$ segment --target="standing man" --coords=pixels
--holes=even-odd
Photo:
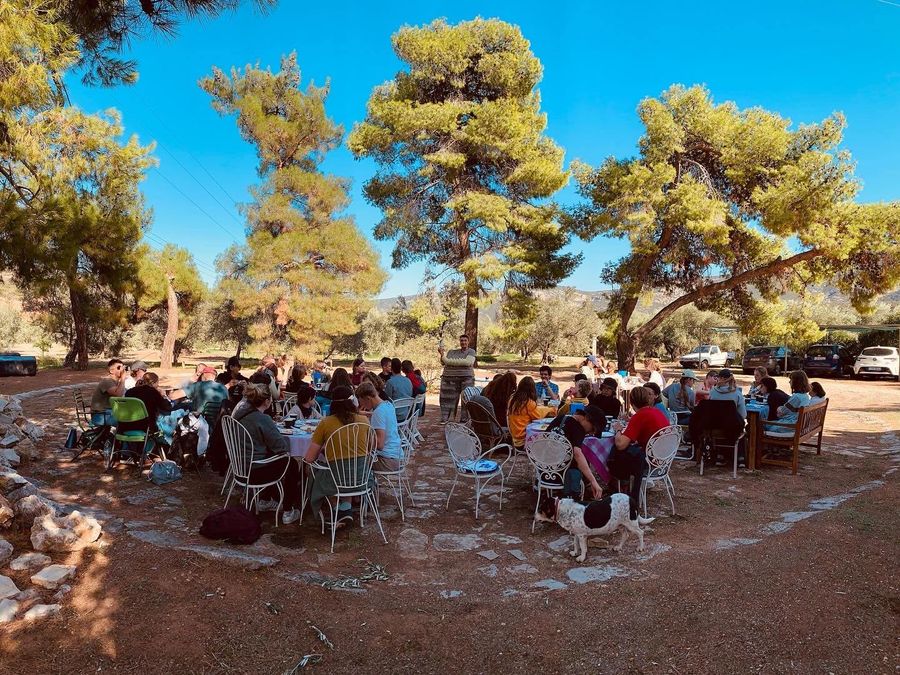
[[[442,423],[446,423],[455,413],[461,394],[465,388],[474,385],[474,368],[476,364],[477,355],[474,349],[469,348],[469,337],[464,334],[459,337],[460,349],[445,352],[442,343],[438,348],[441,362],[444,367],[441,378],[439,399]],[[464,422],[467,416],[463,408],[459,419]]]

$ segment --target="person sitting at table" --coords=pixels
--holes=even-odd
[[[368,370],[363,377],[362,383],[369,382],[375,387],[379,394],[380,398],[384,399],[385,397],[383,393],[385,383],[379,376],[377,373]]]
[[[233,416],[248,432],[252,441],[253,449],[252,460],[257,461],[276,456],[280,459],[265,464],[252,466],[249,477],[250,483],[264,483],[276,480],[284,474],[281,482],[284,493],[282,522],[287,525],[300,519],[301,494],[299,484],[300,480],[299,467],[290,455],[288,441],[280,432],[274,421],[265,412],[271,405],[271,393],[267,385],[258,383],[245,385],[245,396],[248,406],[239,410],[235,410]],[[259,499],[258,508],[263,511],[277,508],[277,502]]]
[[[666,415],[652,405],[651,398],[652,394],[650,390],[644,387],[636,387],[631,391],[630,398],[631,407],[635,411],[624,430],[617,429],[615,436],[613,449],[608,460],[607,467],[612,476],[626,484],[631,483],[629,494],[636,506],[639,502],[640,487],[646,466],[646,447],[649,440],[656,432],[671,425]]]
[[[381,370],[378,375],[385,383],[389,380],[392,375],[391,365],[392,361],[391,357],[385,356],[381,358],[380,364]]]
[[[589,395],[589,400],[591,404],[603,410],[606,416],[616,418],[621,414],[622,403],[617,394],[618,383],[614,378],[606,377],[599,383],[599,393]]]
[[[617,389],[621,386],[623,377],[619,374],[618,369],[617,362],[611,360],[607,361],[606,368],[606,376],[614,379],[617,383]]]
[[[405,376],[409,379],[412,384],[412,392],[413,396],[418,396],[427,392],[427,385],[421,376],[416,371],[413,362],[407,359],[402,361],[401,365],[401,369]]]
[[[547,365],[542,365],[539,370],[540,381],[536,383],[536,387],[537,395],[539,400],[559,400],[559,386],[555,383],[551,381],[552,373],[551,367]]]
[[[645,367],[648,371],[647,381],[656,384],[661,390],[665,385],[665,381],[661,372],[660,362],[656,359],[650,358],[645,360]]]
[[[295,417],[298,419],[320,419],[322,416],[318,409],[313,405],[316,394],[315,390],[310,387],[305,387],[296,394],[296,401],[285,416],[290,417]]]
[[[320,359],[314,362],[312,374],[312,381],[314,386],[323,386],[329,383],[331,379],[331,375],[329,373],[329,369],[324,360]]]
[[[584,375],[590,382],[593,382],[596,378],[595,370],[593,365],[590,360],[586,358],[580,365],[580,373]]]
[[[787,401],[776,409],[777,422],[787,424],[796,424],[800,408],[810,405],[811,398],[809,393],[811,388],[806,373],[801,370],[791,372],[790,377],[791,394]],[[772,431],[786,431],[785,426],[767,425],[766,429]]]
[[[520,451],[524,448],[527,425],[533,420],[542,418],[547,409],[539,409],[537,405],[537,396],[534,381],[531,377],[525,376],[520,381],[507,406],[507,418],[508,426],[514,447]]]
[[[586,406],[590,404],[590,397],[593,387],[591,382],[585,378],[576,382],[575,395],[566,399],[562,405],[558,408],[557,416],[564,416],[569,414],[572,404],[582,404],[582,406]]]
[[[810,405],[822,402],[827,399],[827,395],[822,385],[818,382],[812,382],[810,385],[810,392],[811,396],[810,401]]]
[[[764,378],[768,377],[768,373],[766,368],[762,366],[754,368],[754,380],[749,389],[747,395],[748,399],[763,401],[765,400],[760,393],[760,389],[761,383]]]
[[[332,398],[332,390],[345,387],[353,390],[349,375],[345,368],[339,367],[333,371],[331,379],[324,390],[318,392],[318,395],[324,398],[328,399]]]
[[[207,364],[201,362],[201,363],[196,364],[194,372],[190,379],[191,382],[199,382],[204,370],[208,367]]]
[[[122,433],[126,431],[142,431],[152,435],[158,431],[157,419],[160,414],[168,414],[172,412],[172,405],[162,392],[159,385],[159,376],[152,372],[146,372],[133,388],[129,389],[126,393],[127,398],[136,398],[143,402],[148,414],[148,419],[129,422],[122,422],[117,425],[117,433]]]
[[[778,388],[776,380],[771,377],[766,377],[761,380],[759,391],[765,401],[768,408],[766,419],[770,421],[778,420],[777,411],[789,398],[788,394]]]
[[[517,379],[515,374],[511,371],[507,371],[503,373],[496,375],[492,381],[486,385],[482,391],[482,395],[490,400],[497,421],[501,427],[508,427],[508,404],[517,387]]]
[[[412,382],[402,372],[402,361],[398,358],[391,359],[391,377],[385,382],[384,393],[386,397],[392,401],[398,400],[402,398],[411,398],[413,394]]]
[[[357,387],[362,383],[364,375],[367,371],[365,360],[361,357],[357,357],[352,364],[350,376],[352,386]]]
[[[230,390],[237,382],[245,382],[249,379],[241,373],[241,363],[240,358],[236,356],[231,356],[226,362],[224,371],[216,376],[215,381],[224,386]]]
[[[669,416],[670,412],[663,401],[661,391],[659,385],[655,382],[645,382],[642,386],[651,390],[652,394],[653,394],[652,405],[668,416]]]
[[[719,371],[712,371],[712,370],[707,373],[701,386],[701,390],[708,394],[717,386],[719,379]]]
[[[145,362],[139,360],[133,362],[128,369],[129,373],[125,380],[125,386],[126,392],[131,389],[137,386],[138,381],[148,372],[148,367]]]
[[[558,428],[573,447],[573,457],[575,464],[566,471],[562,496],[580,499],[582,481],[591,487],[592,499],[600,499],[602,495],[602,487],[593,472],[582,448],[585,437],[590,436],[600,437],[607,425],[606,417],[603,411],[598,407],[590,405],[575,412],[572,416],[558,417],[550,424],[550,429]]]
[[[196,412],[202,411],[204,407],[207,403],[222,403],[228,396],[228,391],[225,386],[215,381],[216,375],[215,369],[207,366],[201,373],[199,381],[186,383],[181,388],[190,402],[191,409]]]
[[[287,381],[283,388],[284,393],[296,394],[305,389],[312,389],[312,384],[305,379],[308,373],[306,365],[295,363],[292,368],[288,376]]]
[[[682,371],[681,376],[678,382],[674,382],[666,387],[662,392],[666,397],[668,404],[668,409],[672,412],[676,413],[680,422],[685,423],[689,418],[695,406],[696,402],[694,387],[696,381],[696,376],[692,370],[686,369]]]
[[[392,401],[382,399],[374,385],[369,382],[363,382],[357,390],[356,394],[361,411],[367,411],[371,413],[369,422],[376,435],[376,445],[378,456],[373,468],[377,471],[399,471],[403,457],[402,445],[398,426],[397,413]]]
[[[335,444],[330,445],[324,459],[329,465],[365,456],[369,452],[368,441],[368,433],[369,423],[366,417],[358,413],[356,405],[353,401],[353,390],[347,385],[331,387],[331,405],[330,414],[319,422],[312,436],[311,442],[304,458],[307,463],[316,462],[325,448],[327,439],[336,431],[345,426],[356,423],[360,424],[347,439],[348,443],[339,447]],[[330,470],[316,470],[310,497],[310,505],[314,515],[320,511],[323,499],[336,495],[337,491]],[[352,521],[350,502],[344,502],[336,505],[339,512],[338,527],[343,527]],[[364,468],[365,463],[360,461],[355,464],[359,472]],[[361,483],[364,477],[360,475],[356,477]],[[369,481],[373,481],[373,476],[368,476]],[[348,382],[350,377],[344,372]]]
[[[735,402],[738,413],[745,420],[747,415],[746,408],[746,402],[741,389],[737,385],[731,369],[725,368],[718,372],[717,384],[711,391],[709,396],[710,400],[730,400]]]
[[[109,361],[107,365],[108,376],[102,377],[93,393],[90,406],[91,410],[91,424],[95,426],[111,426],[115,424],[111,408],[110,397],[122,397],[125,392],[125,383],[128,373],[121,359],[114,358]]]

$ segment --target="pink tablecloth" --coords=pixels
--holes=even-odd
[[[603,483],[609,483],[611,476],[606,466],[607,461],[614,444],[614,433],[607,432],[602,438],[589,436],[584,439],[581,447],[592,468]],[[545,432],[546,424],[551,420],[538,420],[526,426],[526,441],[538,433]]]

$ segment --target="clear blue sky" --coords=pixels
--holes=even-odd
[[[314,3],[283,0],[274,12],[261,16],[248,6],[214,20],[185,23],[175,39],[152,38],[134,43],[129,55],[139,61],[140,79],[133,87],[85,88],[72,81],[72,102],[91,112],[113,107],[122,112],[126,129],[146,142],[156,139],[159,170],[152,170],[142,187],[154,214],[151,241],[170,241],[190,249],[210,282],[214,257],[244,234],[234,200],[248,201],[247,187],[257,181],[254,148],[240,139],[233,118],[219,118],[196,83],[216,65],[225,69],[253,62],[276,69],[281,55],[296,50],[304,79],[322,83],[331,78],[328,112],[349,131],[363,116],[371,88],[391,78],[400,66],[391,49],[390,35],[403,25],[422,25],[442,16],[453,22],[480,16],[497,18],[519,25],[545,69],[540,88],[550,136],[566,150],[566,163],[577,158],[596,165],[609,155],[632,155],[642,130],[634,111],[642,97],[657,96],[672,83],[706,84],[718,101],[735,100],[741,107],[761,105],[803,124],[818,121],[835,110],[843,111],[849,120],[844,146],[852,152],[865,187],[861,198],[867,201],[900,199],[900,0],[762,0],[755,2],[680,2],[671,0],[570,2],[357,2]],[[369,236],[380,213],[363,201],[360,187],[374,171],[374,164],[355,161],[343,146],[326,160],[325,170],[353,179],[351,214]],[[622,242],[598,240],[573,244],[586,258],[565,283],[587,290],[600,290],[599,268],[625,251]],[[423,267],[392,271],[381,297],[417,293]],[[386,269],[390,267],[391,242],[377,242]],[[572,203],[577,196],[571,185],[560,194],[561,203]]]

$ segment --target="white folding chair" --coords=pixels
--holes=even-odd
[[[416,414],[416,403],[415,398],[400,398],[392,402],[395,409],[398,423],[398,431],[405,450],[411,454],[414,449],[414,441],[412,429],[413,422],[413,418]]]
[[[570,442],[563,436],[554,432],[539,432],[525,442],[525,452],[534,469],[537,488],[537,496],[532,525],[532,534],[535,528],[536,519],[542,495],[545,491],[549,495],[555,491],[560,491],[564,489],[564,476],[573,459],[573,448]]]
[[[411,425],[413,444],[417,445],[425,439],[418,429],[419,418],[421,417],[420,410],[424,413],[424,408],[426,397],[425,393],[415,396],[415,413],[412,420]]]
[[[297,399],[297,395],[293,394],[286,397],[280,402],[280,411],[278,414],[282,417],[286,416],[291,409],[296,403]]]
[[[252,439],[247,429],[231,416],[222,417],[223,432],[230,463],[230,477],[231,483],[226,497],[225,506],[226,508],[235,485],[245,489],[244,507],[253,511],[258,505],[259,494],[266,488],[275,485],[280,496],[275,512],[275,524],[277,528],[284,497],[283,481],[292,460],[289,455],[283,454],[275,455],[262,460],[253,460],[253,446]],[[283,461],[284,457],[288,458],[284,470],[278,479],[262,483],[251,483],[250,475],[253,468],[266,465],[276,461]]]
[[[397,419],[407,416],[403,421],[398,421],[398,431],[401,441],[401,456],[396,470],[378,469],[372,469],[377,479],[383,478],[392,491],[397,502],[401,513],[401,520],[405,522],[405,512],[403,500],[403,491],[405,486],[410,502],[415,508],[415,503],[411,490],[411,486],[407,472],[407,466],[414,448],[412,422],[418,415],[414,399],[398,399],[398,403],[402,401],[413,401],[406,411],[397,410]]]
[[[373,473],[373,465],[376,458],[376,439],[374,430],[366,423],[351,423],[336,429],[326,440],[323,450],[326,457],[344,458],[330,461],[325,465],[313,464],[313,469],[329,471],[336,489],[334,505],[330,497],[325,499],[330,511],[331,539],[331,549],[333,553],[340,501],[353,497],[361,497],[360,512],[360,527],[364,526],[366,508],[371,507],[375,515],[376,521],[385,543],[387,539],[381,523],[375,491],[369,483]],[[357,443],[360,433],[365,440],[364,454],[358,455]],[[324,535],[325,521],[320,510],[320,518]]]
[[[673,515],[675,515],[674,494],[674,488],[670,476],[670,470],[681,441],[681,429],[676,425],[670,425],[656,432],[649,440],[646,447],[646,459],[648,467],[643,477],[640,492],[640,501],[643,505],[644,516],[647,517],[647,499],[646,495],[648,487],[653,487],[657,483],[662,483],[665,487],[668,494]]]
[[[476,502],[475,515],[477,520],[481,494],[491,479],[499,476],[501,481],[500,492],[500,508],[502,512],[502,499],[505,480],[503,468],[512,456],[514,451],[511,445],[501,444],[483,453],[479,439],[473,430],[464,424],[448,422],[445,428],[445,436],[450,454],[454,464],[455,474],[454,481],[447,499],[446,508],[449,509],[449,503],[459,478],[463,477],[474,481]],[[505,447],[508,455],[501,463],[487,458],[490,454]]]

